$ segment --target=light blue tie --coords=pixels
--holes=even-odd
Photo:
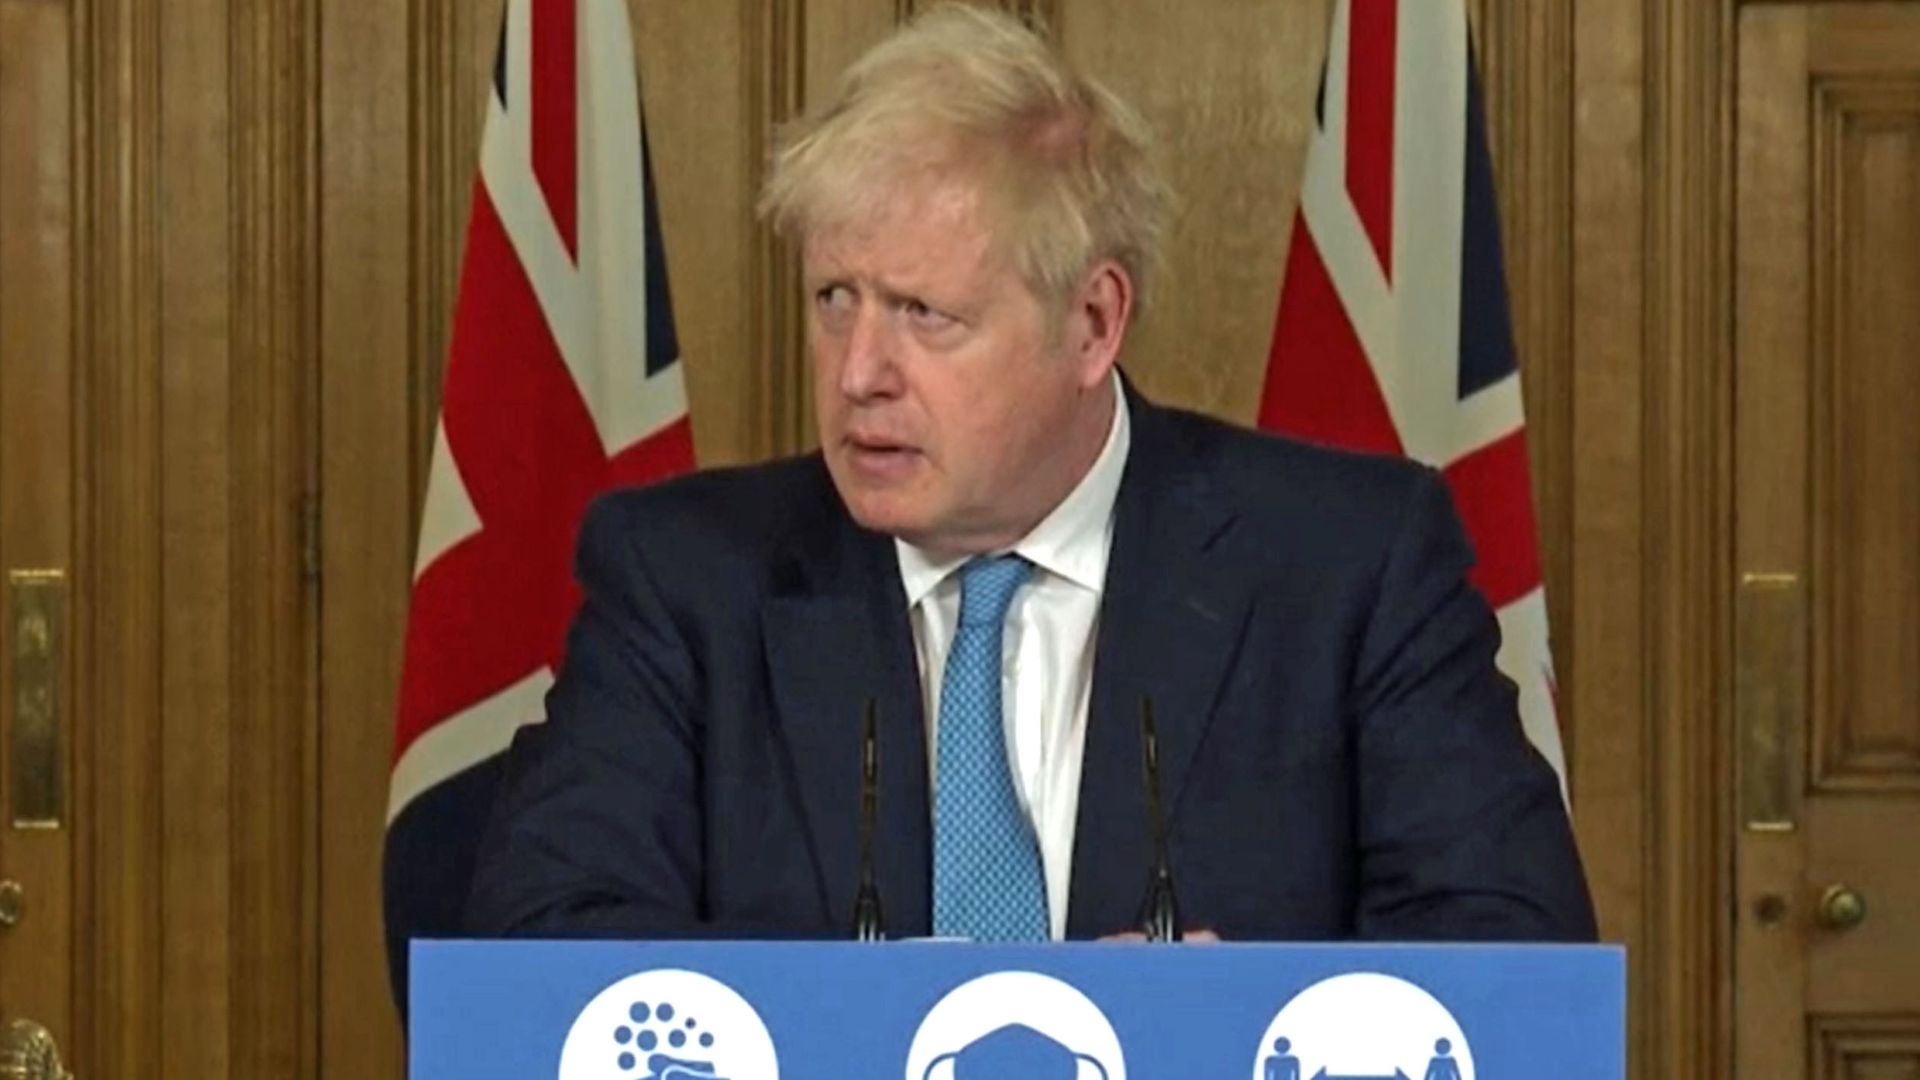
[[[1050,935],[1042,863],[1033,829],[1017,798],[1009,765],[1002,705],[1003,624],[1012,596],[1032,572],[1032,564],[1019,556],[976,557],[962,569],[959,623],[945,667],[940,694],[937,737],[934,874],[934,934],[986,941],[1045,941]]]

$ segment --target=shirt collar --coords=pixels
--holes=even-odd
[[[1113,512],[1130,445],[1130,418],[1124,385],[1115,371],[1114,415],[1102,450],[1076,487],[1031,531],[1010,549],[1044,570],[1097,594],[1103,589],[1110,546]],[[908,608],[915,606],[972,556],[939,559],[896,537],[895,546]]]

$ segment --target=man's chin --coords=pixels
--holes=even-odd
[[[842,497],[850,515],[862,528],[915,543],[914,537],[927,535],[929,524],[925,515],[899,505],[895,501],[881,498],[855,496],[850,499],[843,490]]]

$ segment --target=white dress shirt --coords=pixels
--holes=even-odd
[[[1080,483],[1028,535],[1008,550],[1034,563],[1034,573],[1010,601],[1003,641],[1003,718],[1016,795],[1034,827],[1044,867],[1052,938],[1065,937],[1080,782],[1100,605],[1113,535],[1114,507],[1131,440],[1127,404],[1116,373],[1114,415],[1104,447]],[[937,730],[941,683],[960,610],[959,570],[970,557],[940,560],[898,539],[896,549],[913,631],[925,703],[933,784],[937,784]]]

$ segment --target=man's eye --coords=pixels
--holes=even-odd
[[[907,317],[918,326],[929,329],[943,328],[954,323],[952,317],[943,312],[936,310],[917,300],[909,300],[902,306]]]
[[[842,285],[828,285],[816,290],[814,297],[816,306],[825,309],[843,309],[850,305],[851,299],[851,291]]]

